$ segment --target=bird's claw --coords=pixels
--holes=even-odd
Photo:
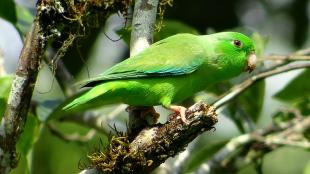
[[[186,115],[186,110],[188,109],[182,106],[172,105],[168,108],[180,115],[182,122],[186,124],[187,126],[190,122],[187,120]]]

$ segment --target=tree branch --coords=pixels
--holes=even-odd
[[[153,33],[155,25],[157,12],[158,0],[136,0],[135,3],[133,15],[132,26],[131,38],[130,43],[130,56],[133,56],[137,54],[152,44],[153,40]]]
[[[17,166],[18,160],[16,150],[16,144],[20,135],[23,131],[24,126],[26,121],[29,107],[39,68],[39,64],[45,49],[46,41],[43,33],[43,29],[40,17],[41,17],[41,5],[38,5],[37,14],[35,18],[34,23],[30,31],[27,36],[21,53],[16,72],[5,113],[1,123],[0,134],[1,139],[0,144],[0,173],[7,174],[5,173],[10,173],[11,170]]]
[[[167,123],[153,125],[142,130],[132,141],[128,135],[120,135],[117,137],[112,137],[104,155],[101,151],[91,154],[90,159],[92,164],[91,168],[95,168],[102,172],[111,173],[147,173],[152,171],[168,158],[174,156],[184,149],[184,148],[200,134],[206,131],[214,129],[214,125],[217,121],[217,116],[213,107],[206,105],[201,102],[194,105],[187,110],[187,116],[189,124],[185,126],[180,117],[176,115],[172,115]]]

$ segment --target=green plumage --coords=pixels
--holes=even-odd
[[[86,87],[91,87],[65,106],[64,110],[80,111],[108,104],[120,103],[124,103],[135,106],[150,106],[161,105],[168,107],[173,103],[181,101],[204,89],[208,86],[220,81],[228,79],[240,74],[246,69],[248,56],[255,51],[253,43],[249,38],[242,34],[233,32],[216,33],[218,34],[198,36],[190,34],[181,34],[175,35],[155,43],[137,55],[115,65],[97,77],[93,78],[82,83]],[[241,45],[237,44],[238,40]]]

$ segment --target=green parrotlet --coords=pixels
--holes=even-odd
[[[133,106],[153,106],[160,105],[175,112],[179,113],[183,122],[187,122],[185,115],[186,108],[174,104],[183,100],[206,88],[208,86],[218,82],[232,78],[246,71],[251,72],[255,67],[256,60],[254,43],[250,38],[240,33],[234,32],[223,32],[219,33],[207,35],[178,34],[159,41],[153,44],[149,47],[138,54],[127,59],[115,65],[96,77],[83,82],[83,87],[91,87],[66,105],[62,110],[81,111],[109,104],[124,103]]]

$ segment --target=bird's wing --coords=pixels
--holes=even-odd
[[[81,83],[83,87],[91,87],[103,82],[108,81],[120,79],[127,79],[136,78],[151,77],[174,76],[188,74],[193,72],[198,69],[199,66],[202,65],[205,57],[204,49],[200,43],[198,36],[193,35],[189,34],[180,34],[173,36],[155,43],[137,55],[117,64],[98,76],[90,79]]]

